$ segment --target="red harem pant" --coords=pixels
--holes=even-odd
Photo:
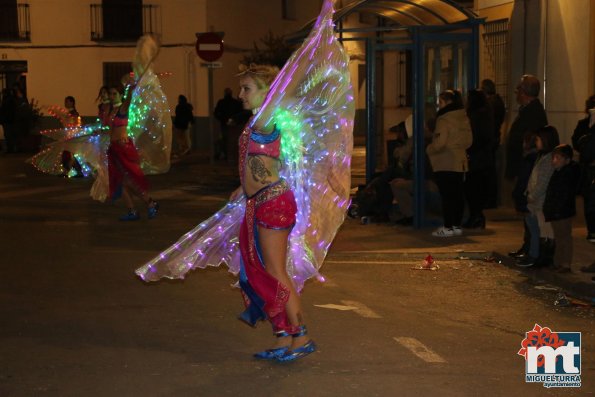
[[[132,140],[128,139],[127,141],[111,141],[107,151],[108,161],[109,187],[109,197],[114,200],[121,196],[123,182],[135,189],[136,193],[142,194],[148,191],[149,184],[140,166],[140,158]]]
[[[239,238],[241,256],[240,283],[246,309],[239,317],[253,327],[258,320],[268,319],[272,324],[274,332],[285,331],[291,334],[298,332],[298,327],[290,325],[286,312],[285,305],[289,298],[290,290],[267,272],[264,264],[258,239],[258,226],[270,229],[291,229],[295,223],[297,208],[293,193],[285,180],[281,180],[264,188],[251,197],[247,198],[244,219],[241,226]]]

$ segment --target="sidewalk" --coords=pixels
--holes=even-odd
[[[374,223],[362,226],[359,219],[347,218],[331,249],[330,255],[336,252],[342,255],[367,255],[374,257],[378,260],[410,261],[421,262],[426,255],[430,254],[437,259],[467,259],[484,260],[491,257],[495,266],[502,265],[508,266],[525,274],[533,280],[545,282],[562,290],[569,295],[595,304],[595,283],[591,279],[595,274],[581,272],[580,267],[590,265],[595,259],[595,244],[587,242],[582,210],[573,220],[574,254],[572,273],[562,274],[556,273],[546,268],[522,268],[515,266],[514,260],[508,257],[507,253],[518,249],[522,243],[523,229],[522,220],[512,208],[500,208],[486,211],[487,225],[485,230],[464,230],[464,235],[459,237],[440,238],[431,236],[432,228],[415,229],[411,227],[397,226],[391,223]],[[583,207],[579,199],[576,207]]]

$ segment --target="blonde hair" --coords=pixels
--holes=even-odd
[[[255,81],[259,88],[268,87],[270,86],[279,72],[279,68],[275,66],[269,65],[259,65],[251,63],[250,65],[240,64],[239,67],[239,73],[236,75],[239,77],[249,76]]]

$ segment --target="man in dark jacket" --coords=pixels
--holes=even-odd
[[[494,136],[492,154],[493,160],[493,164],[490,169],[486,184],[486,197],[485,208],[497,208],[499,201],[499,194],[498,153],[501,141],[501,127],[505,119],[506,109],[504,101],[500,95],[496,91],[496,84],[490,79],[484,79],[481,83],[481,89],[486,95],[489,106],[491,110],[493,123],[493,132]]]
[[[523,75],[515,90],[517,103],[520,105],[518,113],[510,128],[506,145],[506,167],[505,174],[506,178],[511,180],[515,179],[518,175],[523,156],[523,141],[525,134],[538,130],[548,124],[547,117],[543,106],[538,98],[540,87],[540,82],[535,76],[529,75]]]
[[[181,157],[187,154],[192,148],[192,141],[190,136],[189,125],[194,123],[193,107],[184,95],[179,95],[178,99],[178,103],[175,109],[175,115],[173,123],[174,138],[177,144],[178,151],[177,149],[176,157]]]
[[[239,113],[243,110],[242,102],[233,97],[233,91],[229,88],[225,88],[224,93],[224,97],[218,101],[214,110],[214,116],[220,122],[221,138],[218,149],[216,152],[217,157],[221,157],[228,159],[229,155],[228,151],[230,126],[230,119]]]

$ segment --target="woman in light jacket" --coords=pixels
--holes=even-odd
[[[468,170],[466,149],[472,145],[472,133],[469,121],[463,106],[460,93],[452,90],[446,90],[439,95],[439,110],[437,114],[436,125],[432,141],[426,149],[433,169],[435,181],[438,187],[441,196],[444,225],[431,234],[437,237],[449,237],[462,235],[461,225],[464,208],[464,174]]]

